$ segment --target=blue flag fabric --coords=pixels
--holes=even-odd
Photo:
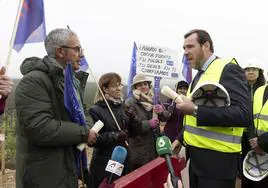
[[[190,83],[192,80],[192,70],[190,66],[190,64],[186,56],[184,54],[182,61],[183,65],[182,74],[187,82]]]
[[[80,59],[80,67],[78,71],[77,72],[81,71],[86,72],[87,72],[87,71],[89,67],[87,60],[86,61],[85,57],[84,57]]]
[[[136,74],[136,59],[137,47],[135,41],[134,44],[132,54],[130,69],[128,80],[127,98],[131,97],[133,95],[132,92],[131,86],[133,82],[133,79]]]
[[[78,98],[78,92],[76,91],[73,79],[73,72],[72,68],[71,63],[68,63],[66,69],[65,68],[64,88],[64,101],[65,107],[68,112],[71,121],[77,123],[82,126],[86,126],[86,120],[83,108],[81,103]],[[75,153],[76,161],[78,176],[82,175],[81,174],[81,170],[80,168],[82,163],[83,172],[85,168],[86,170],[87,168],[87,157],[86,152],[85,150],[81,152],[79,150],[75,149]]]
[[[14,42],[13,49],[15,49],[18,53],[21,50],[25,43],[32,43],[41,42],[45,40],[46,34],[45,20],[44,7],[43,0],[23,0],[22,8],[20,13],[19,14],[20,18],[19,19],[18,26]]]

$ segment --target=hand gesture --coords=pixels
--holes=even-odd
[[[5,75],[4,75],[6,70],[5,67],[2,67],[0,71],[0,99],[3,98],[4,98],[4,99],[8,97],[8,96],[11,92],[13,84],[13,83],[10,77],[9,77]]]
[[[162,105],[158,104],[156,105],[154,105],[153,108],[154,112],[158,114],[163,113],[164,109],[164,107]]]
[[[94,131],[90,129],[88,135],[87,145],[88,144],[90,146],[94,144],[96,142],[98,134]]]
[[[151,129],[156,128],[159,124],[159,120],[157,118],[153,118],[149,120],[149,124],[150,128],[153,128]]]

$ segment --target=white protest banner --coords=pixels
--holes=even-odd
[[[155,46],[150,45],[138,44],[137,55],[136,53],[137,59],[137,73],[146,74],[144,75],[152,76],[156,77],[154,76],[165,78],[170,78],[177,79],[178,77],[178,66],[177,53],[171,49]]]

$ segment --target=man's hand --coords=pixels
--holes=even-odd
[[[166,183],[164,183],[164,188],[174,188],[171,181],[171,176],[169,172]],[[178,185],[177,183],[178,187],[179,188],[183,188],[183,185],[181,179],[178,179],[178,183],[177,181]]]
[[[179,158],[179,154],[181,150],[182,146],[182,144],[176,139],[172,144],[172,150],[174,155],[178,158]]]
[[[2,67],[0,71],[0,99],[3,98],[4,98],[4,99],[8,97],[8,96],[11,92],[13,84],[13,83],[10,77],[9,77],[5,75],[4,76],[6,69],[5,71],[5,67]]]
[[[87,143],[90,147],[92,145],[96,142],[98,134],[99,133],[97,133],[94,131],[90,129],[89,131]]]
[[[192,115],[194,111],[195,105],[193,102],[185,97],[184,96],[183,102],[179,103],[176,104],[176,106],[179,110],[185,114]]]
[[[249,142],[252,150],[254,150],[257,154],[262,155],[266,154],[265,153],[259,146],[257,142],[257,137],[250,139]]]

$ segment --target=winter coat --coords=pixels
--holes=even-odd
[[[176,103],[170,100],[165,103],[166,110],[167,108],[169,113],[170,114],[168,119],[164,128],[164,132],[165,134],[171,141],[172,142],[176,139],[183,127],[183,122],[184,114],[177,108],[176,107]]]
[[[157,157],[157,155],[155,147],[156,138],[159,134],[159,127],[155,129],[151,129],[149,125],[149,120],[152,119],[153,112],[152,111],[146,111],[142,105],[140,104],[138,100],[133,97],[131,97],[125,101],[125,104],[127,108],[132,108],[136,115],[141,120],[142,124],[142,128],[140,134],[135,137],[129,139],[129,147],[131,151],[131,159],[130,159],[132,167],[135,169],[140,167],[149,162]],[[159,115],[158,117],[160,121],[166,122],[165,121],[167,120],[167,116]]]
[[[69,117],[64,105],[64,80],[63,69],[54,58],[47,56],[41,59],[34,57],[25,59],[21,67],[21,72],[24,76],[18,85],[15,92],[15,98],[18,121],[16,127],[17,134],[16,143],[17,154],[16,159],[17,168],[16,171],[16,180],[17,188],[49,188],[74,188],[78,187],[78,181],[74,153],[74,148],[76,145],[87,141],[88,137],[88,129],[75,123],[70,122]]]
[[[100,100],[94,105],[90,108],[89,113],[92,117],[93,121],[96,122],[100,120],[104,123],[104,127],[99,131],[99,135],[96,142],[93,146],[93,154],[90,166],[90,172],[89,179],[91,188],[97,188],[104,178],[110,174],[106,172],[105,169],[106,166],[111,157],[113,151],[116,146],[122,146],[128,149],[125,143],[117,140],[117,135],[118,129],[116,124],[104,100]],[[124,110],[123,104],[115,104],[109,100],[108,102],[121,129],[127,132],[129,137],[134,136],[139,133],[141,126],[138,120],[130,119],[126,114]],[[129,156],[130,154],[128,150],[127,158],[124,164],[124,168],[123,175],[129,172]]]

